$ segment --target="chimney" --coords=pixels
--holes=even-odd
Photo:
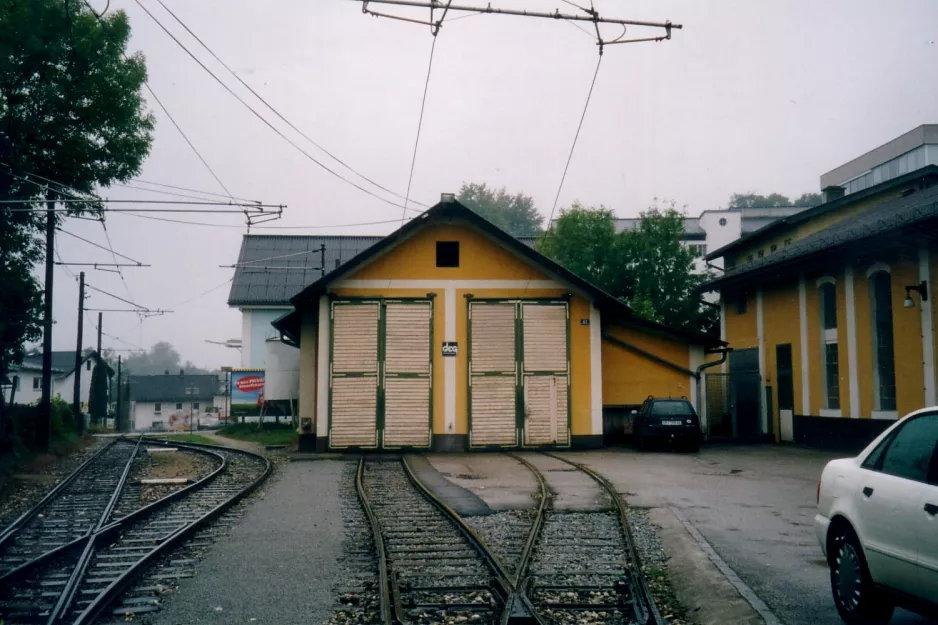
[[[844,197],[845,193],[845,189],[841,186],[832,185],[822,189],[823,199],[825,203]]]
[[[443,203],[451,203],[455,202],[455,194],[451,193],[441,193],[440,202]]]

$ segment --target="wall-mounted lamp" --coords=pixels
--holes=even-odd
[[[926,281],[922,281],[919,285],[905,286],[906,293],[906,297],[904,301],[904,308],[913,308],[915,305],[914,301],[911,296],[911,291],[917,291],[920,295],[922,303],[928,301],[928,290]]]

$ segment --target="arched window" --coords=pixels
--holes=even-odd
[[[819,283],[819,302],[821,345],[821,368],[823,380],[822,389],[823,407],[829,410],[840,410],[839,393],[839,371],[837,325],[836,294],[836,287],[832,279],[822,279]]]
[[[877,411],[896,411],[896,393],[893,326],[891,291],[891,276],[886,270],[878,270],[869,275],[869,289],[871,305],[871,319],[874,385],[874,404]]]

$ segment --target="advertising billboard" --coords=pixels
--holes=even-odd
[[[231,417],[253,416],[260,416],[264,398],[265,371],[259,368],[258,370],[248,370],[232,371],[231,376],[231,394],[230,413]]]

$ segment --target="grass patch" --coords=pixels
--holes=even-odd
[[[275,445],[284,445],[291,446],[296,444],[298,436],[292,425],[288,423],[279,424],[273,423],[237,423],[225,426],[217,431],[220,436],[243,441],[255,442],[266,446]]]
[[[181,443],[190,443],[205,444],[218,445],[218,441],[208,437],[197,434],[186,434],[179,434],[161,435],[160,438],[168,442]]]

